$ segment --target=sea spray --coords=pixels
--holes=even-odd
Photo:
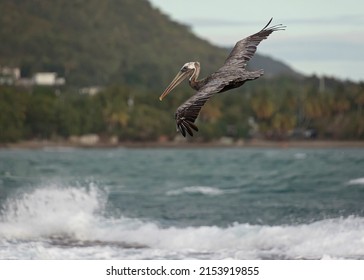
[[[71,152],[60,150],[0,150],[0,259],[7,259],[323,259],[364,259],[364,194],[362,186],[364,159],[364,151],[359,149],[176,149],[75,149]]]
[[[87,236],[89,230],[94,225],[98,218],[98,213],[102,212],[105,207],[106,200],[105,195],[101,190],[92,184],[88,187],[82,187],[60,186],[51,182],[50,184],[36,188],[33,191],[24,193],[16,197],[10,198],[6,201],[1,214],[1,219],[2,227],[0,235],[4,237],[9,236],[13,238],[36,238],[42,236],[46,236],[69,235],[78,237]]]

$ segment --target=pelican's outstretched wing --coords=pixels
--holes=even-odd
[[[178,108],[175,114],[176,124],[178,129],[185,138],[187,132],[191,136],[193,136],[193,130],[198,131],[197,127],[194,123],[202,107],[206,102],[214,93],[207,93],[203,91],[200,91],[191,97],[184,103]]]
[[[269,24],[271,23],[273,18],[271,18],[264,28],[260,31],[237,42],[225,62],[223,67],[240,67],[245,68],[248,61],[252,58],[256,51],[257,47],[262,40],[267,39],[268,36],[275,31],[286,29],[282,24],[275,25],[268,28]]]
[[[222,71],[222,68],[210,75],[204,80],[204,84],[195,95],[192,96],[180,106],[178,108],[175,114],[176,123],[178,129],[185,138],[187,132],[191,136],[193,136],[193,130],[198,131],[197,127],[194,123],[202,107],[214,94],[224,91],[228,89],[234,88],[239,86],[251,76],[257,73],[261,76],[261,72],[249,72],[239,69],[236,71]]]
[[[253,80],[263,75],[263,70],[261,70],[250,72],[245,69],[246,64],[253,56],[259,43],[268,37],[273,31],[284,30],[284,26],[280,24],[268,28],[268,27],[272,20],[272,18],[265,27],[259,32],[237,42],[235,46],[226,60],[223,66],[215,72],[210,75],[204,80],[203,85],[196,94],[189,99],[177,109],[175,116],[178,129],[185,137],[187,133],[193,137],[193,130],[198,131],[197,127],[194,123],[201,109],[209,98],[211,98],[214,94],[238,87],[244,84],[248,80]]]

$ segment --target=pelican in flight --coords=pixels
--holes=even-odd
[[[189,85],[198,92],[190,98],[178,108],[175,114],[175,118],[178,129],[184,137],[188,134],[193,137],[193,130],[198,131],[197,127],[194,123],[202,107],[209,98],[218,93],[242,86],[247,81],[254,80],[262,76],[264,72],[262,69],[257,71],[248,71],[246,68],[247,63],[253,56],[260,42],[268,37],[272,32],[280,30],[284,30],[286,27],[280,24],[268,27],[272,21],[272,17],[262,30],[237,42],[222,67],[202,80],[197,80],[200,70],[200,62],[189,62],[183,65],[179,72],[159,98],[160,101],[174,89],[179,84],[189,76]]]

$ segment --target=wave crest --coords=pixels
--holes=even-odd
[[[50,185],[7,201],[0,217],[0,258],[49,258],[58,259],[99,258],[132,259],[181,258],[222,259],[226,258],[243,259],[306,259],[337,258],[364,259],[364,217],[352,217],[327,219],[306,224],[284,225],[269,225],[233,224],[228,227],[210,226],[191,227],[161,226],[158,222],[120,216],[112,217],[105,215],[107,193],[92,185],[88,187],[65,187]],[[191,187],[193,193],[201,193],[201,187]],[[202,193],[206,191],[203,186]],[[208,187],[207,192],[212,192]]]
[[[172,196],[172,195],[191,194],[199,194],[213,196],[221,195],[224,193],[221,189],[213,187],[205,186],[188,186],[190,187],[185,187],[181,189],[175,190],[166,191],[168,192],[165,194]]]
[[[364,178],[359,178],[355,179],[349,180],[348,185],[364,185]]]
[[[43,236],[61,235],[63,234],[68,235],[81,236],[86,235],[86,231],[97,222],[97,213],[102,212],[105,207],[106,201],[106,196],[102,191],[92,184],[88,188],[72,187],[62,187],[52,184],[45,187],[37,188],[32,192],[23,194],[19,197],[6,200],[0,219],[2,229],[0,233],[3,237],[20,238],[27,238]]]

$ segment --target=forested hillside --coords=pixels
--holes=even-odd
[[[172,21],[153,7],[145,0],[77,0],[73,1],[63,0],[50,1],[46,0],[0,0],[0,66],[20,66],[23,76],[30,76],[36,72],[43,71],[53,71],[66,78],[67,84],[79,86],[118,84],[137,86],[145,88],[158,88],[167,83],[173,73],[184,63],[188,61],[200,61],[202,65],[202,75],[206,75],[221,66],[230,50],[215,47],[191,33],[188,27]],[[256,59],[259,67],[265,66],[268,75],[281,73],[290,74],[295,74],[289,67],[278,62],[258,57]],[[250,34],[241,34],[245,36]]]
[[[324,82],[315,77],[306,78],[299,83],[294,78],[282,77],[274,79],[261,79],[248,83],[240,89],[214,97],[203,108],[197,122],[200,131],[189,141],[206,141],[217,140],[226,136],[236,140],[241,139],[258,138],[274,140],[301,139],[310,138],[344,140],[364,139],[364,84],[357,84],[329,79],[324,79],[325,87],[319,85]],[[160,91],[141,90],[120,86],[111,86],[95,96],[83,95],[71,92],[58,92],[51,88],[34,88],[31,92],[13,87],[0,87],[0,142],[10,142],[26,139],[47,139],[58,140],[93,133],[108,141],[113,137],[121,141],[156,141],[162,139],[173,141],[178,134],[175,129],[174,112],[177,107],[192,94],[192,90],[177,90],[161,102],[158,99]]]
[[[155,9],[145,0],[77,0],[73,1],[59,0],[52,1],[40,0],[0,0],[0,66],[20,67],[23,76],[30,77],[38,71],[54,71],[66,78],[66,86],[56,87],[23,87],[0,85],[0,144],[22,140],[65,140],[88,134],[95,134],[107,142],[111,139],[122,141],[142,141],[175,140],[177,136],[174,119],[174,110],[193,93],[192,89],[182,86],[161,102],[158,97],[184,62],[196,60],[201,62],[203,76],[217,69],[224,61],[228,53],[227,49],[218,48],[196,37],[187,27],[172,21]],[[264,68],[265,76],[228,93],[216,96],[206,103],[197,121],[200,130],[191,141],[212,141],[226,136],[234,140],[253,138],[280,140],[299,138],[336,139],[364,139],[364,84],[337,80],[333,78],[304,77],[291,70],[288,66],[269,58],[256,55],[250,68]],[[97,95],[80,94],[79,87],[95,85],[104,87]]]

